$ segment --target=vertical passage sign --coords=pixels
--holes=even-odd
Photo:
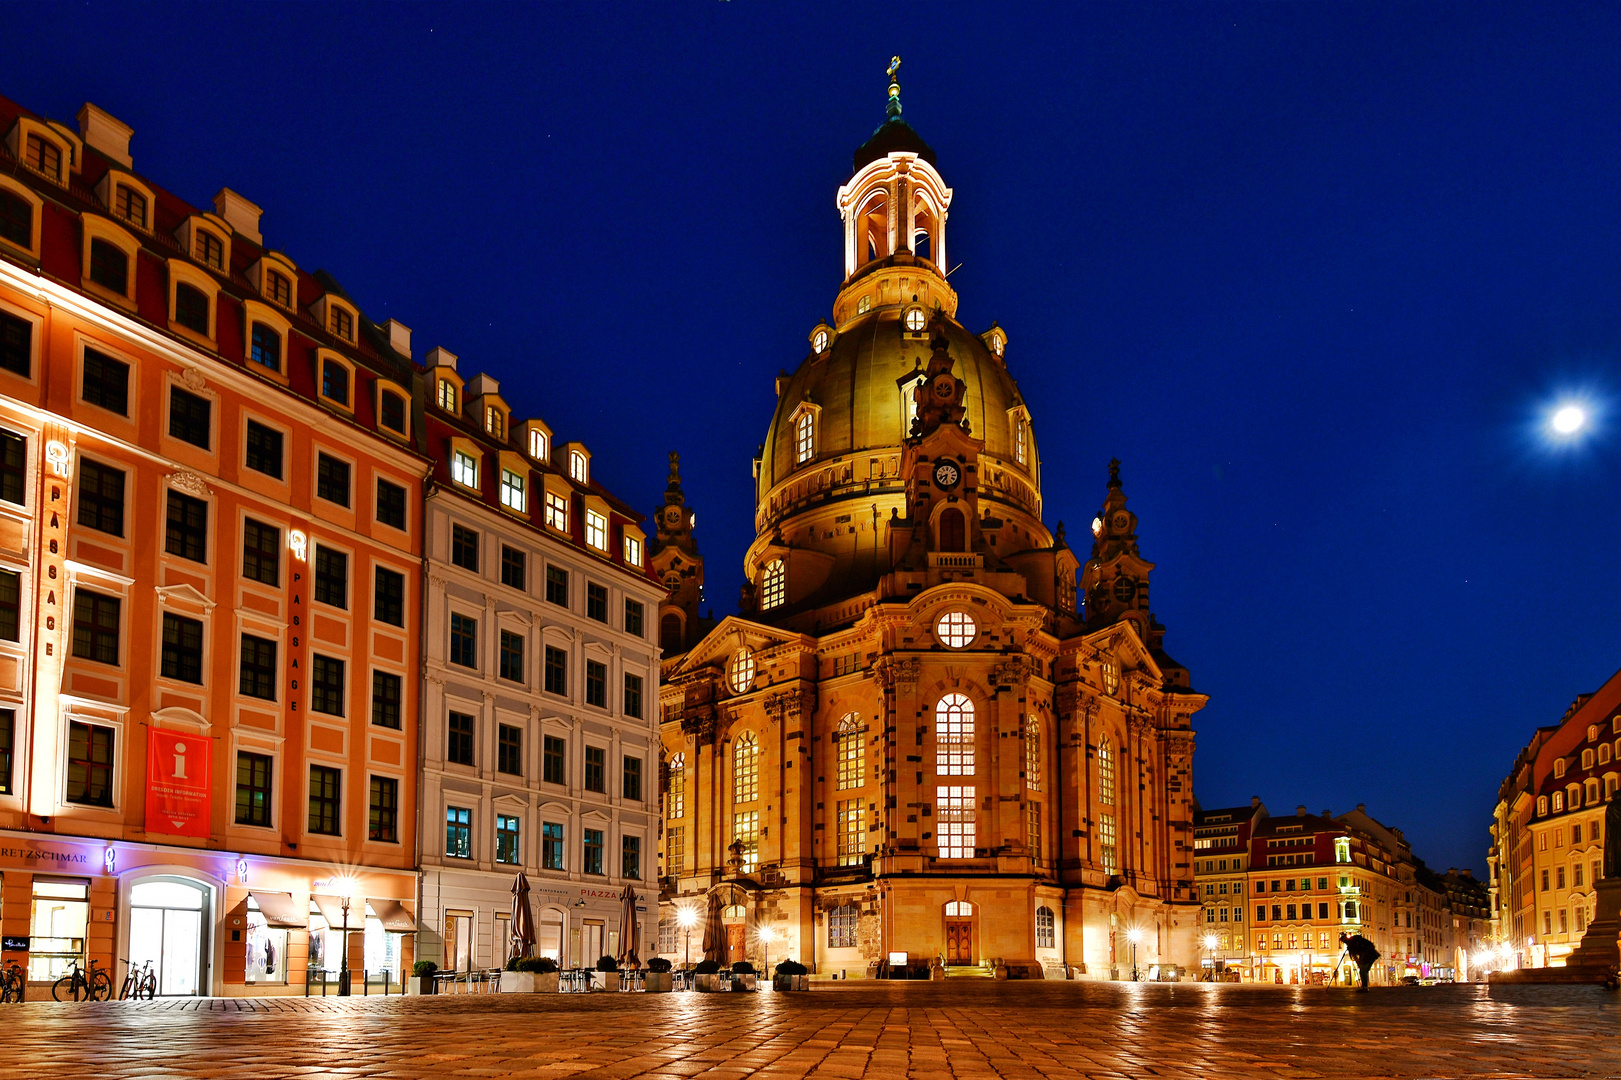
[[[211,739],[205,735],[196,735],[153,727],[149,732],[148,777],[146,812],[147,830],[157,833],[206,838],[210,835],[209,790]]]

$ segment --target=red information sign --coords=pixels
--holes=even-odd
[[[209,789],[211,738],[154,728],[149,733],[148,778],[146,806],[146,825],[149,832],[207,838],[210,833],[210,810]]]

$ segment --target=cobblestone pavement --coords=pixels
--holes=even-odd
[[[78,1004],[49,1002],[0,1007],[0,1077],[254,1078],[258,1077],[703,1078],[970,1078],[1281,1077],[1621,1077],[1621,996],[1589,986],[1383,988],[1364,995],[1336,989],[1194,984],[1161,985],[957,982],[816,984],[809,993],[525,995],[406,998],[203,1000]]]

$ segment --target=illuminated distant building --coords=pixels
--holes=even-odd
[[[1196,880],[1203,911],[1200,931],[1201,971],[1220,971],[1225,978],[1228,969],[1251,969],[1247,924],[1249,861],[1254,830],[1268,815],[1258,796],[1247,806],[1195,812],[1193,827]]]

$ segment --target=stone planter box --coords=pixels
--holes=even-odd
[[[738,992],[753,992],[757,990],[757,982],[758,976],[754,974],[734,974],[731,978],[732,985],[731,990]]]
[[[650,993],[667,993],[673,991],[673,974],[669,972],[655,972],[649,971],[644,974],[644,991]]]
[[[729,989],[725,981],[730,977],[717,973],[699,974],[694,976],[695,989],[699,992],[704,993],[720,992]]]
[[[620,984],[620,974],[616,971],[611,972],[593,971],[591,974],[593,991],[599,991],[618,992]]]
[[[502,971],[499,990],[503,993],[557,993],[559,986],[559,976],[557,972],[545,973]]]
[[[435,992],[433,975],[426,976],[410,976],[407,981],[407,995],[431,995]]]
[[[785,975],[779,974],[772,977],[772,987],[774,991],[809,991],[809,975]]]

